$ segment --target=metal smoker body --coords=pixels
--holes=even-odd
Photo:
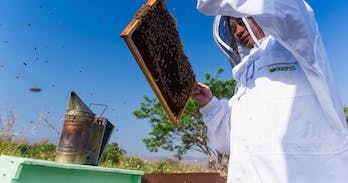
[[[57,153],[55,160],[56,162],[65,163],[79,164],[98,165],[103,151],[110,136],[114,127],[106,118],[96,118],[94,113],[88,108],[76,94],[75,92],[71,92],[69,103],[66,112],[64,120],[64,124],[59,143]]]

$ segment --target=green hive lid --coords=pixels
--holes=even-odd
[[[124,183],[140,183],[141,176],[145,174],[141,171],[119,169],[113,168],[109,168],[94,166],[72,164],[58,163],[50,161],[32,159],[28,158],[17,157],[4,155],[0,155],[0,183],[59,183],[63,182],[68,183],[92,183],[96,182],[111,183],[117,182]]]

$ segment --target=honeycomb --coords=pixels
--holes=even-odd
[[[176,21],[168,12],[163,1],[161,0],[152,6],[145,5],[139,10],[135,16],[135,18],[140,20],[140,22],[132,34],[132,39],[152,76],[161,92],[169,107],[175,116],[179,116],[186,104],[195,86],[196,82],[195,75],[187,56],[185,55],[183,46],[180,39],[179,34],[176,28]]]

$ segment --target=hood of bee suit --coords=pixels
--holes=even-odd
[[[250,49],[246,47],[241,45],[235,38],[233,35],[234,31],[235,31],[233,27],[232,28],[228,22],[229,17],[220,15],[216,15],[214,20],[213,31],[214,40],[222,51],[227,57],[229,60],[232,67],[234,67],[239,64],[244,57],[249,54],[250,50]],[[254,47],[259,47],[260,44],[250,26],[247,18],[243,17],[242,19],[248,31],[255,43]]]

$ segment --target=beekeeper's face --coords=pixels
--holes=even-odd
[[[252,49],[255,43],[250,34],[248,30],[243,22],[241,18],[236,18],[230,17],[229,19],[229,23],[232,30],[234,36],[236,40],[242,44],[244,46]],[[257,24],[253,18],[250,17],[247,19],[249,24],[257,39],[264,37],[264,34],[262,30]]]

